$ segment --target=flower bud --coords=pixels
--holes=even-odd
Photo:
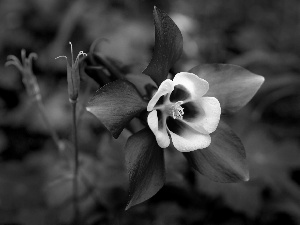
[[[55,59],[63,57],[66,58],[67,62],[67,79],[68,85],[69,101],[72,103],[77,101],[80,87],[80,83],[79,64],[79,59],[81,55],[86,56],[87,54],[82,51],[79,52],[74,63],[73,56],[73,51],[72,44],[70,41],[69,43],[71,46],[71,52],[72,62],[71,66],[68,61],[66,56],[59,56]]]

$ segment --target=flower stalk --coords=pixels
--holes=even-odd
[[[68,87],[69,101],[71,105],[72,109],[72,132],[73,136],[74,154],[74,161],[73,184],[73,196],[74,216],[74,224],[80,224],[80,212],[79,208],[78,189],[78,184],[79,162],[79,154],[78,141],[77,126],[76,109],[79,92],[80,86],[79,62],[80,56],[87,56],[87,54],[80,50],[74,62],[72,44],[73,43],[69,42],[71,49],[71,66],[69,63],[66,56],[59,56],[55,59],[61,58],[65,58],[67,62],[67,75]]]
[[[76,109],[77,102],[75,101],[70,101],[72,108],[72,122],[73,126],[72,129],[73,133],[74,153],[74,175],[73,180],[74,196],[73,194],[74,200],[73,198],[74,204],[74,224],[79,224],[80,214],[78,198],[78,181],[79,161],[79,154],[78,141],[77,128]]]
[[[59,143],[61,143],[57,134],[50,122],[47,116],[45,108],[42,99],[39,86],[37,82],[36,76],[34,74],[32,70],[32,61],[38,57],[36,53],[30,53],[26,59],[26,52],[23,48],[21,51],[21,61],[15,56],[10,54],[7,58],[8,61],[5,64],[5,66],[13,65],[14,66],[22,73],[22,80],[25,86],[26,90],[28,94],[36,103],[38,107],[39,112],[46,126],[50,132],[52,138],[55,144],[57,149],[61,152],[63,150],[63,146]]]

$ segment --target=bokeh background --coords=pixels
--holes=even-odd
[[[68,41],[72,41],[75,55],[80,50],[87,52],[94,39],[103,38],[109,40],[98,45],[97,50],[117,64],[126,73],[140,74],[150,60],[154,42],[154,30],[152,12],[154,4],[167,12],[179,27],[184,37],[184,54],[173,69],[174,73],[187,70],[199,64],[208,63],[229,63],[242,66],[254,73],[264,76],[266,80],[260,91],[246,107],[228,120],[231,126],[240,137],[246,148],[251,178],[249,182],[234,184],[215,183],[189,169],[185,160],[179,152],[166,150],[168,181],[158,194],[146,202],[124,211],[127,199],[128,179],[124,164],[123,147],[129,134],[124,132],[118,140],[114,140],[97,119],[84,111],[79,128],[79,141],[81,156],[80,210],[84,224],[147,225],[250,224],[300,224],[300,150],[299,146],[300,126],[300,2],[296,0],[251,0],[247,1],[233,0],[222,1],[218,0],[75,0],[0,0],[0,224],[36,225],[71,224],[73,215],[71,200],[72,192],[71,169],[68,163],[70,151],[59,154],[41,117],[34,102],[27,95],[18,70],[13,67],[4,67],[8,55],[20,56],[21,49],[37,53],[39,57],[33,68],[40,86],[48,118],[64,144],[68,146],[71,135],[71,111],[68,99],[66,75],[66,65],[64,59],[54,60],[56,56],[64,55],[71,56]],[[99,85],[85,75],[81,81],[85,91],[81,92],[79,105],[83,106]]]

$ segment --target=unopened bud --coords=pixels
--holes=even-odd
[[[79,59],[81,55],[84,56],[88,55],[82,51],[79,52],[74,63],[73,55],[73,51],[72,44],[70,41],[69,43],[71,46],[71,58],[72,56],[71,66],[70,63],[68,61],[66,56],[60,56],[56,57],[56,59],[62,57],[66,59],[67,63],[67,77],[68,87],[69,99],[71,103],[76,102],[77,100],[80,87],[80,83],[79,64]]]

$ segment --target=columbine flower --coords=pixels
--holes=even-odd
[[[168,134],[170,134],[174,147],[181,152],[187,152],[205,148],[209,146],[211,142],[211,138],[209,134],[215,131],[219,122],[221,110],[219,101],[213,97],[203,97],[207,92],[209,88],[208,82],[192,73],[182,72],[175,75],[173,81],[169,79],[163,81],[157,91],[149,102],[147,107],[147,111],[150,112],[147,119],[148,124],[155,136],[158,144],[162,148],[169,147],[170,141]]]
[[[116,139],[134,117],[143,118],[144,112],[148,112],[147,122],[148,126],[128,138],[125,148],[125,158],[130,181],[129,190],[130,195],[127,209],[152,197],[165,184],[164,148],[170,145],[170,135],[174,146],[177,150],[182,151],[190,166],[200,173],[215,181],[222,182],[233,182],[244,181],[249,179],[245,150],[241,141],[224,121],[221,114],[230,114],[240,109],[251,100],[265,79],[238,66],[222,64],[202,65],[194,67],[190,71],[177,74],[172,81],[167,78],[168,72],[181,55],[182,51],[182,36],[180,30],[167,14],[155,8],[154,12],[155,32],[155,44],[153,56],[149,64],[142,74],[125,79],[119,80],[109,83],[98,90],[88,104],[87,109],[97,117],[112,134]],[[152,79],[158,89],[153,96],[142,96],[140,90],[151,85],[144,82]]]

